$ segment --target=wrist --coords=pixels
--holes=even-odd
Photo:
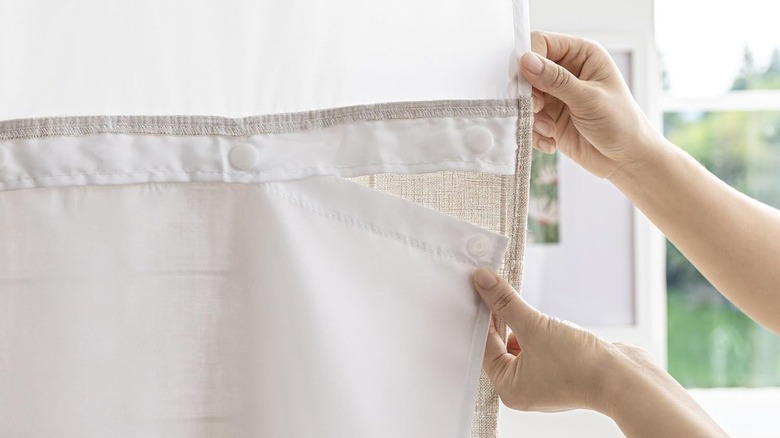
[[[641,373],[637,372],[635,365],[619,348],[610,344],[603,357],[598,380],[598,391],[588,407],[614,419],[619,416],[621,407],[629,402],[628,398],[635,394],[641,382]]]
[[[602,402],[593,408],[612,419],[626,436],[635,437],[654,437],[727,436],[712,419],[696,402],[679,383],[655,364],[645,351],[633,346],[613,345],[612,357],[608,362],[614,378],[605,381]]]
[[[635,152],[621,164],[606,178],[620,189],[641,185],[651,177],[659,175],[673,163],[674,157],[678,151],[666,138],[645,119],[638,127],[635,141],[626,148]]]

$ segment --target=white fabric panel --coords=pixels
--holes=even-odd
[[[0,380],[0,436],[75,437],[211,437],[240,436],[295,437],[468,437],[489,315],[470,285],[470,276],[477,263],[498,267],[508,239],[451,217],[335,177],[318,177],[260,184],[178,183],[36,189],[0,193]]]
[[[513,0],[514,17],[515,57],[511,62],[511,68],[512,74],[516,79],[517,91],[510,92],[514,96],[531,96],[531,86],[519,73],[519,58],[524,53],[532,50],[530,36],[531,32],[530,19],[529,4],[528,0]]]
[[[346,177],[385,172],[422,173],[448,169],[510,174],[514,173],[516,149],[516,116],[492,118],[459,118],[451,117],[366,121],[298,132],[231,136],[205,135],[144,135],[103,133],[90,135],[11,139],[3,141],[1,136],[14,133],[0,121],[0,191],[26,188],[92,184],[119,184],[149,182],[223,181],[228,182],[259,182],[293,179],[316,175],[337,175]],[[92,126],[111,131],[119,125],[109,117],[89,119]],[[87,122],[77,120],[64,124],[66,130],[84,127]],[[233,155],[242,148],[248,161],[244,167]],[[162,121],[150,126],[166,126]],[[44,124],[50,129],[57,123]]]
[[[527,0],[138,0],[130,3],[118,0],[0,0],[0,405],[0,436],[81,437],[469,437],[489,317],[468,280],[476,265],[500,267],[508,238],[339,178],[384,172],[413,173],[458,170],[510,175],[529,163],[516,163],[517,142],[529,143],[530,88],[517,76],[517,55],[529,47]],[[491,414],[489,397],[476,412]]]
[[[0,104],[0,119],[89,114],[215,114],[229,116],[290,112],[384,102],[454,99],[496,99],[517,97],[512,75],[516,71],[515,36],[512,0],[341,0],[291,1],[269,0],[134,0],[131,4],[122,0],[49,1],[45,0],[0,0]],[[518,47],[527,47],[528,27],[521,23],[517,29]],[[527,0],[515,0],[521,10],[527,7]]]

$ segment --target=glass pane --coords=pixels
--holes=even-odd
[[[667,244],[668,326],[669,372],[686,387],[747,387],[780,386],[780,338],[758,326],[721,296],[671,244]],[[775,207],[780,207],[780,112],[714,112],[710,113],[665,113],[665,133],[670,140],[685,149],[723,180],[743,192]]]
[[[777,24],[777,19],[780,15],[780,2],[763,0],[742,0],[738,3],[722,0],[656,0],[656,36],[665,76],[665,86],[669,94],[680,97],[709,97],[721,95],[731,90],[752,89],[780,89],[780,28]]]

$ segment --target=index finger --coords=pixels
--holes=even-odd
[[[563,34],[544,32],[532,32],[531,37],[531,43],[532,51],[562,66],[571,72],[576,76],[580,76],[581,70],[586,60],[596,53],[600,48],[597,43],[584,38]]]

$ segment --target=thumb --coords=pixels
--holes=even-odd
[[[474,287],[491,312],[506,322],[522,345],[530,331],[542,318],[542,314],[524,301],[511,285],[487,268],[479,268],[474,272],[473,279]]]
[[[535,88],[541,91],[549,94],[559,99],[568,105],[576,105],[584,98],[585,84],[573,74],[563,67],[534,52],[527,52],[521,57],[522,72],[527,81]]]

